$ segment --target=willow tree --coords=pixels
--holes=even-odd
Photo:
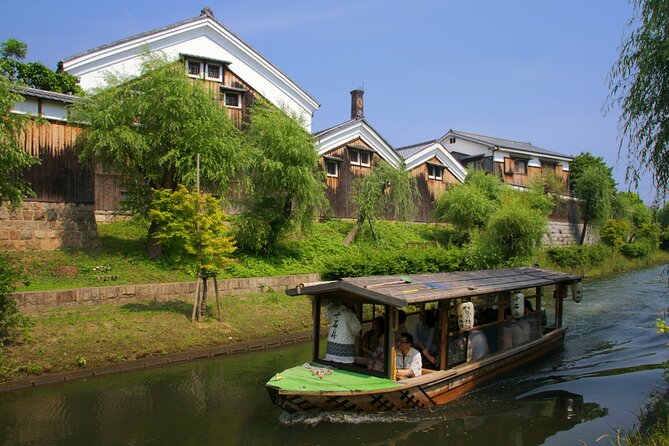
[[[601,157],[595,157],[586,152],[576,157],[570,167],[570,180],[573,195],[580,199],[579,206],[583,220],[583,225],[579,244],[584,244],[587,230],[589,225],[600,225],[611,216],[613,199],[616,191],[615,182],[612,177],[611,170],[604,162]]]
[[[613,66],[609,75],[610,94],[609,99],[610,107],[621,107],[619,121],[622,134],[620,149],[627,145],[628,169],[628,180],[638,181],[640,169],[649,169],[654,177],[658,195],[661,199],[669,188],[669,52],[668,48],[669,36],[669,2],[662,0],[633,0],[634,15],[628,24],[630,31],[624,38],[617,61]]]
[[[385,216],[398,220],[409,220],[416,209],[416,203],[419,197],[415,179],[410,174],[403,163],[397,168],[382,160],[375,162],[374,168],[368,175],[356,178],[353,183],[352,200],[357,205],[357,224],[346,239],[349,244],[358,230],[366,220],[369,225],[372,237],[376,238],[373,227],[373,222]]]
[[[269,253],[275,246],[280,236],[291,230],[307,230],[327,203],[324,193],[325,182],[319,166],[313,138],[303,127],[301,118],[289,111],[277,108],[263,100],[257,100],[251,110],[249,122],[245,132],[245,148],[249,154],[246,174],[248,178],[248,189],[242,205],[244,209],[238,221],[237,241],[243,250],[260,253]]]
[[[132,79],[112,74],[107,77],[107,86],[97,90],[74,105],[74,118],[85,124],[82,136],[81,159],[92,158],[126,175],[130,180],[129,210],[146,214],[154,190],[176,190],[177,185],[182,184],[193,189],[196,183],[196,158],[200,155],[201,179],[213,192],[224,193],[240,165],[240,133],[212,93],[206,90],[203,83],[188,79],[182,64],[161,58],[146,57],[143,62],[140,76]],[[155,236],[159,224],[154,219],[149,227],[149,255],[154,258],[161,255]]]
[[[23,170],[40,161],[26,152],[23,143],[22,138],[31,118],[27,115],[11,113],[12,107],[25,99],[18,92],[19,86],[0,74],[0,205],[7,201],[12,208],[20,205],[24,196],[29,196],[33,194],[29,184],[20,174]]]

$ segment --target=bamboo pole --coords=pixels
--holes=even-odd
[[[215,274],[213,277],[215,292],[216,301],[217,305],[217,309],[218,321],[221,322],[222,320],[221,311],[221,307],[217,282],[217,277]]]
[[[194,300],[192,314],[191,321],[194,322],[195,320],[197,310],[199,314],[199,290],[200,278],[200,274],[198,273],[196,280],[196,286]]]

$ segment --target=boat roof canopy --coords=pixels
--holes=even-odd
[[[298,287],[286,290],[286,294],[293,296],[298,295],[318,295],[322,297],[371,301],[398,307],[435,301],[475,296],[517,290],[566,282],[580,282],[581,277],[560,272],[531,267],[473,271],[467,271],[399,276],[400,275],[348,278],[330,281],[300,284]]]

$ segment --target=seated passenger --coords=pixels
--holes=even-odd
[[[435,356],[437,352],[435,345],[435,339],[439,340],[435,327],[435,316],[433,312],[429,310],[425,310],[420,313],[420,320],[415,323],[414,330],[414,347],[420,352],[425,363],[432,367],[436,367],[436,360]]]
[[[422,361],[420,353],[413,346],[413,336],[410,334],[405,332],[400,335],[398,342],[398,348],[399,350],[396,355],[396,376],[398,380],[410,378],[421,375],[422,371]]]
[[[362,350],[365,357],[371,358],[373,355],[378,345],[378,341],[379,335],[383,333],[385,328],[385,319],[381,316],[376,316],[372,321],[372,325],[371,330],[367,331],[363,336],[362,341]]]
[[[487,338],[484,332],[475,328],[468,332],[467,361],[477,360],[489,354],[489,350]],[[475,317],[475,326],[480,325],[477,315]]]
[[[528,321],[524,319],[509,319],[502,329],[502,348],[505,349],[511,348],[525,343],[530,340],[530,325]],[[505,314],[506,318],[510,318],[511,314],[509,309],[505,309]]]
[[[382,332],[378,337],[378,345],[375,350],[372,356],[368,362],[367,367],[370,370],[383,371],[385,367],[385,336]]]

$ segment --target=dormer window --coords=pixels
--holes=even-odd
[[[197,61],[189,60],[187,60],[186,65],[188,76],[197,78],[201,78],[202,68],[202,63]]]
[[[207,63],[206,76],[207,80],[212,80],[222,82],[222,71],[223,73],[222,66],[219,64],[211,63]]]
[[[355,165],[365,167],[371,167],[371,154],[366,151],[353,149],[349,149],[350,163],[351,165]]]
[[[428,169],[428,179],[436,180],[437,181],[441,181],[443,177],[443,166],[428,163],[427,165]]]

